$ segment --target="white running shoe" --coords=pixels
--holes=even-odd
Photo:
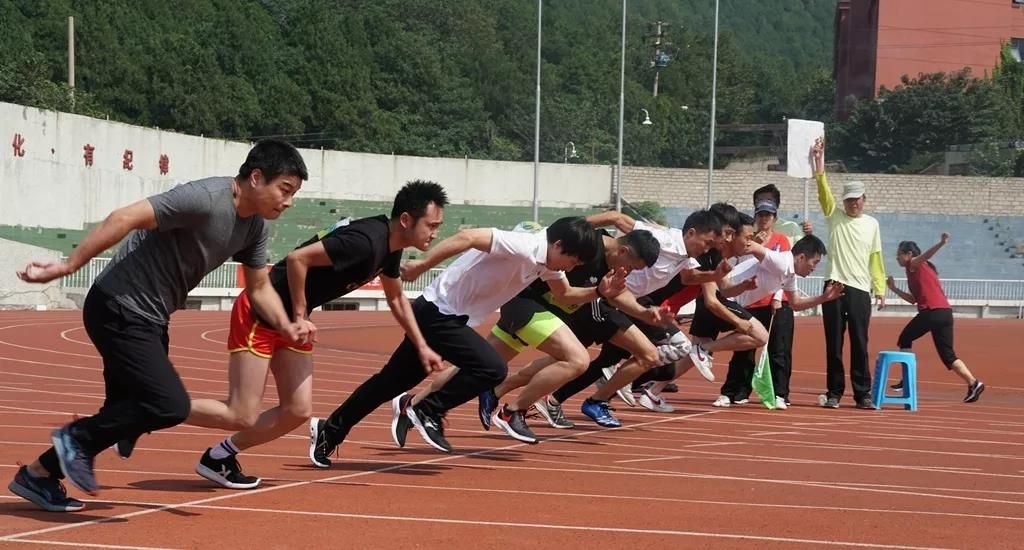
[[[699,342],[692,345],[689,355],[694,365],[698,371],[708,382],[715,382],[715,377],[712,371],[712,360],[710,355]]]
[[[731,407],[731,400],[728,396],[720,395],[712,404],[712,406],[717,407]]]
[[[624,386],[615,390],[615,395],[618,395],[618,398],[623,399],[623,403],[631,407],[637,407],[637,401],[633,394],[633,389],[630,383]],[[618,369],[614,367],[606,367],[600,370],[603,375],[603,381],[602,386],[610,382],[612,377]]]
[[[674,412],[674,407],[666,402],[663,398],[658,395],[653,394],[646,386],[639,395],[638,404],[643,407],[654,412],[667,413]]]
[[[781,410],[785,410],[789,407],[787,406],[785,398],[780,396],[775,397],[775,407]]]

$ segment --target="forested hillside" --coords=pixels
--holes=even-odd
[[[529,0],[186,0],[175,2],[124,0],[0,0],[0,100],[82,113],[195,134],[241,139],[284,134],[299,145],[383,153],[523,160],[532,159],[536,40],[536,3]],[[710,0],[631,0],[627,27],[626,162],[671,166],[696,166],[706,162],[706,130],[709,117],[713,4]],[[825,116],[831,106],[831,43],[833,0],[722,0],[718,122],[779,122],[782,116]],[[613,162],[617,141],[621,1],[617,0],[559,0],[544,2],[541,158],[561,162],[569,141],[577,146],[577,162]],[[672,60],[661,70],[659,97],[651,97],[654,72],[650,22],[665,21]],[[76,17],[77,89],[73,102],[66,88],[66,17]],[[645,108],[655,124],[641,125]]]

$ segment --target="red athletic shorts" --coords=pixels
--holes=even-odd
[[[312,343],[301,345],[295,344],[279,333],[259,321],[253,313],[247,294],[243,291],[235,301],[231,314],[230,328],[227,346],[230,353],[247,351],[264,358],[270,358],[278,349],[286,349],[301,353],[312,353],[313,349]]]

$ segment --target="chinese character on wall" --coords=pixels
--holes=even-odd
[[[25,155],[25,151],[24,147],[25,141],[24,137],[19,133],[15,133],[12,142],[13,151],[15,157],[22,157]]]
[[[133,170],[133,151],[126,149],[123,154],[122,161],[122,165],[123,169],[129,171]]]
[[[88,143],[83,146],[84,155],[83,155],[85,166],[89,167],[93,166],[94,155],[95,147]]]
[[[169,170],[169,157],[165,154],[161,154],[159,158],[159,172],[162,176],[168,174]]]

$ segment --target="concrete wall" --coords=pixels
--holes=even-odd
[[[75,303],[64,296],[57,281],[46,284],[31,284],[23,282],[16,277],[16,271],[23,269],[32,261],[58,260],[61,254],[52,251],[8,240],[0,239],[0,309],[59,309],[75,307]]]
[[[215,175],[235,175],[251,144],[209,139],[0,102],[0,137],[5,145],[0,150],[0,224],[79,228],[100,220],[114,208],[168,189],[179,183]],[[461,204],[532,205],[533,191],[533,163],[413,157],[302,149],[311,177],[300,194],[307,197],[390,201],[404,182],[416,178],[435,180],[445,186],[452,201]],[[585,207],[608,201],[612,175],[608,166],[543,163],[540,170],[540,203],[545,206]],[[159,165],[161,155],[169,156],[169,172],[161,176]],[[93,166],[86,166],[84,146],[93,146]],[[132,151],[132,170],[124,168],[124,151]],[[22,154],[15,155],[16,139]]]
[[[167,189],[175,184],[212,175],[232,175],[243,161],[250,144],[223,141],[0,103],[0,137],[5,144],[0,150],[0,224],[76,228],[101,219],[114,208]],[[531,204],[533,193],[533,163],[379,155],[319,150],[302,150],[311,174],[300,195],[307,197],[389,201],[400,186],[412,178],[433,179],[445,185],[454,203],[518,206]],[[1024,179],[870,174],[836,174],[832,176],[833,189],[839,190],[843,181],[856,178],[868,184],[869,210],[877,212],[954,212],[962,214],[1024,215]],[[655,200],[668,207],[699,207],[706,204],[706,170],[625,167],[623,196],[629,201]],[[610,200],[614,169],[610,166],[543,163],[540,175],[540,202],[546,206],[590,206]],[[748,206],[753,189],[770,181],[782,189],[784,210],[795,211],[802,207],[804,182],[775,172],[716,170],[712,198]],[[85,167],[83,146],[95,146],[93,166]],[[133,170],[123,168],[123,154],[127,148],[133,152]],[[159,174],[159,156],[169,156],[169,174]],[[14,135],[23,139],[23,156],[14,156]],[[810,193],[813,208],[815,193],[812,182]]]
[[[830,174],[829,179],[834,194],[838,197],[844,182],[856,179],[865,182],[869,212],[952,213],[967,215],[1001,215],[1024,216],[1024,178],[1001,178],[872,174]],[[707,203],[707,170],[626,167],[623,176],[623,195],[628,201],[653,200],[667,207],[704,207]],[[750,209],[753,191],[764,184],[773,183],[781,190],[783,211],[798,212],[803,208],[804,180],[773,172],[744,172],[715,170],[712,196],[713,202],[726,201]],[[809,208],[817,209],[816,182],[807,179]]]

